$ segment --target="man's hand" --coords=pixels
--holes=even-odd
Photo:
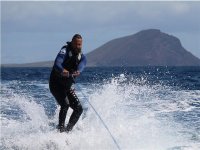
[[[80,75],[80,71],[76,71],[73,73],[74,74],[72,75],[76,77]]]
[[[63,68],[62,76],[67,77],[69,77],[69,73],[68,70],[64,69]]]

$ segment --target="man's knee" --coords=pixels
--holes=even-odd
[[[76,94],[75,94],[74,90],[70,89],[67,94],[68,96],[69,104],[70,106],[76,114],[80,116],[82,114],[83,110],[82,106]]]
[[[70,106],[65,105],[63,106],[61,106],[60,110],[64,112],[67,112],[69,107]]]
[[[77,105],[77,107],[73,110],[79,115],[81,115],[83,111],[82,105],[79,103],[79,105]]]

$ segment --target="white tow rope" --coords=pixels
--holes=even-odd
[[[118,150],[122,150],[121,149],[114,137],[108,127],[103,120],[99,114],[90,102],[87,98],[86,96],[82,91],[79,85],[76,85],[82,94],[83,96],[87,101],[94,111],[96,115],[99,119],[109,134],[111,138],[116,146]]]

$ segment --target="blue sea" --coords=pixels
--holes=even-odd
[[[55,129],[58,122],[59,107],[49,90],[48,81],[51,70],[51,68],[1,68],[1,138],[0,149],[3,150],[101,150],[114,150],[118,149],[125,150],[200,150],[200,67],[115,67],[111,68],[101,67],[99,68],[86,68],[80,77],[76,79],[76,84],[73,86],[84,108],[84,111],[80,119],[74,128],[71,133],[60,133]],[[69,108],[66,121],[67,122],[72,111]],[[102,122],[107,126],[108,130],[104,126]],[[119,147],[115,146],[117,142]]]

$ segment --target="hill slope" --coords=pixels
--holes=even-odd
[[[146,65],[155,66],[193,66],[200,65],[200,60],[182,47],[180,40],[174,36],[163,33],[159,30],[155,29],[150,29],[148,30],[144,30],[137,33],[133,35],[128,36],[112,40],[101,46],[88,54],[87,55],[88,62],[88,66],[148,66]]]
[[[132,35],[112,40],[108,42],[91,52],[86,55],[87,59],[87,66],[108,66],[106,67],[113,66],[200,66],[200,60],[185,49],[183,48],[179,39],[171,35],[164,33],[159,30],[155,29],[147,29],[149,30],[144,30]],[[41,62],[22,64],[4,64],[0,66],[4,67],[53,67],[53,61],[44,61],[46,62]]]
[[[52,67],[54,62],[52,61],[44,61],[42,62],[37,62],[33,63],[35,62],[31,63],[17,64],[2,64],[1,67]]]

